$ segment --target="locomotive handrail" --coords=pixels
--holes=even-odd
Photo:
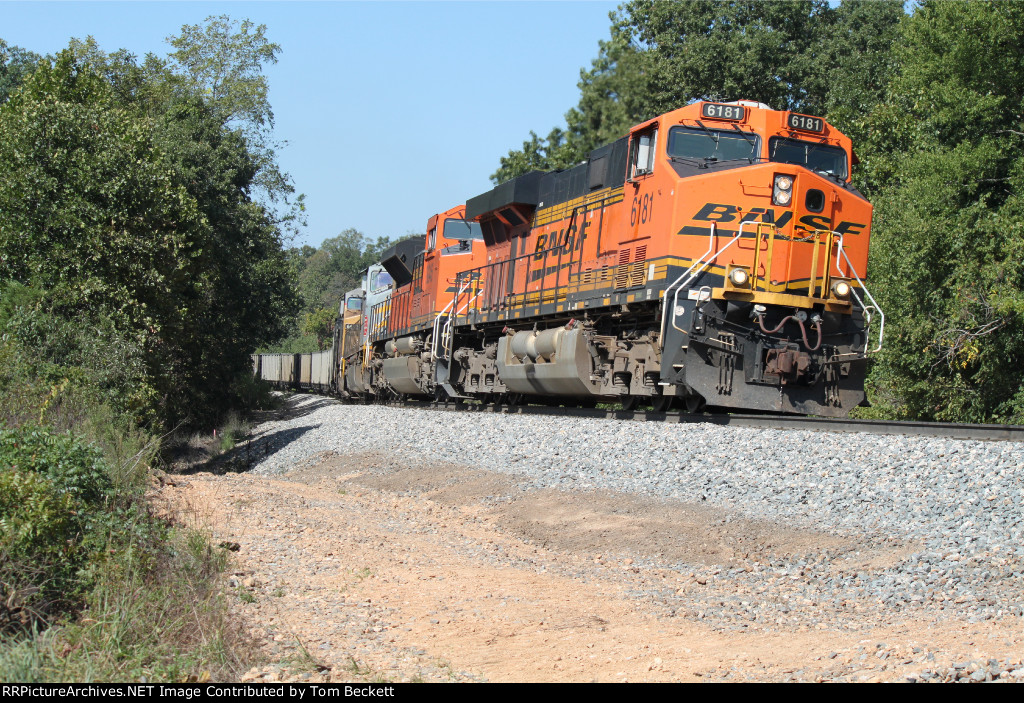
[[[454,297],[437,316],[434,322],[431,343],[431,353],[433,358],[437,359],[437,354],[438,342],[441,337],[450,333],[451,320],[453,316],[457,316],[459,312],[466,309],[475,297],[469,300],[463,308],[459,309],[452,309],[474,279],[470,277],[465,280],[457,291]],[[447,319],[443,328],[441,328],[441,319],[447,315]]]
[[[751,223],[759,226],[764,224],[751,221],[744,221],[740,223],[738,232],[726,245],[709,259],[705,261],[705,257],[713,250],[715,240],[717,236],[717,223],[712,222],[710,228],[708,249],[695,262],[666,289],[666,302],[670,291],[679,284],[675,291],[672,303],[672,324],[673,328],[685,333],[686,331],[678,327],[675,323],[675,309],[678,304],[678,297],[683,288],[688,287],[696,277],[696,272],[691,276],[691,280],[687,280],[685,284],[680,283],[685,278],[699,265],[706,266],[715,260],[743,235],[743,226]],[[663,308],[660,338],[662,349],[664,349],[665,328],[668,316],[668,306],[664,304]]]
[[[682,281],[689,273],[696,264],[696,261],[690,268],[681,275],[667,287],[665,294],[665,304],[663,304],[663,308],[659,339],[661,343],[662,349],[664,349],[665,328],[667,319],[668,307],[668,296],[674,287]],[[708,250],[700,257],[702,258],[711,252],[713,248],[717,230],[717,222],[711,222],[709,229],[709,245]]]
[[[843,247],[843,237],[840,235],[838,247],[840,254],[846,261],[850,271],[867,297],[871,301],[871,306],[866,306],[857,293],[855,288],[851,287],[851,293],[867,315],[867,323],[865,329],[865,353],[876,353],[882,350],[884,335],[884,325],[885,319],[884,312],[881,308],[857,273],[856,269],[850,260]],[[877,312],[880,319],[879,324],[879,335],[878,346],[869,352],[868,350],[871,315],[869,311],[869,307],[873,308]]]
[[[452,350],[448,348],[452,339],[451,332],[451,327],[452,323],[462,312],[467,310],[474,300],[479,296],[481,291],[478,290],[476,294],[469,298],[465,304],[461,308],[455,309],[449,314],[441,333],[441,336],[444,341],[444,349],[447,353],[445,359],[449,357]],[[460,290],[459,296],[462,295]]]
[[[437,358],[437,348],[440,329],[440,321],[454,304],[455,300],[453,299],[436,317],[433,326],[433,330],[431,340],[431,354],[433,358]]]

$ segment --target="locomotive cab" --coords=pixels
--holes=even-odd
[[[665,355],[661,368],[661,382],[697,393],[710,405],[728,408],[762,407],[783,412],[843,415],[864,400],[863,381],[868,342],[866,326],[878,307],[865,302],[864,273],[867,261],[871,206],[850,183],[851,145],[848,139],[820,118],[770,110],[759,103],[701,103],[662,117],[669,131],[664,157],[673,182],[672,252],[687,264],[666,288],[662,330]]]
[[[396,275],[398,286],[382,311],[388,325],[371,336],[380,370],[378,388],[402,395],[444,397],[461,395],[450,383],[462,368],[450,364],[449,345],[452,331],[452,320],[472,302],[479,286],[463,284],[458,275],[483,260],[485,250],[483,234],[479,224],[465,219],[465,205],[459,205],[429,218],[426,236],[412,238],[396,245],[396,251],[404,248],[404,257],[412,264],[408,274]]]

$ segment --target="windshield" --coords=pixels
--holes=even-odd
[[[685,127],[673,127],[669,133],[668,153],[670,157],[700,159],[719,161],[742,160],[757,159],[760,155],[760,139],[758,135],[732,130],[708,129]]]
[[[811,170],[828,174],[843,180],[847,179],[847,156],[845,151],[840,147],[782,137],[773,137],[769,142],[769,157],[770,161],[804,166]]]

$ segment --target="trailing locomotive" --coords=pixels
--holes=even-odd
[[[627,408],[646,403],[661,411],[673,405],[843,416],[863,401],[867,354],[881,348],[885,319],[865,285],[872,207],[850,183],[850,166],[856,163],[850,140],[822,119],[741,101],[730,103],[698,102],[637,125],[624,138],[591,152],[586,161],[566,171],[528,173],[430,218],[426,235],[405,240],[384,254],[380,266],[368,270],[363,288],[346,295],[333,349],[332,389],[343,396],[366,397],[396,395],[520,402],[528,398],[567,403],[621,402]]]

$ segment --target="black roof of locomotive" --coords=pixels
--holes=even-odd
[[[478,220],[483,216],[514,203],[532,208],[548,207],[581,197],[590,192],[605,188],[620,186],[625,182],[628,141],[628,136],[593,150],[585,161],[569,169],[549,172],[532,171],[507,181],[484,193],[466,201],[466,219]]]

